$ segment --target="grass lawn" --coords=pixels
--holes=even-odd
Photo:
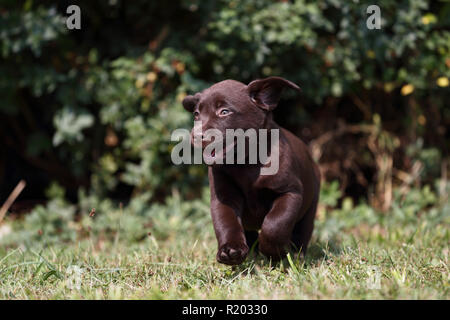
[[[408,207],[394,209],[385,214],[377,213],[366,205],[354,206],[348,203],[339,209],[319,212],[313,239],[305,261],[298,261],[292,257],[274,265],[259,255],[252,254],[242,265],[232,268],[215,262],[216,242],[206,205],[199,216],[183,216],[183,207],[174,210],[171,217],[154,218],[143,236],[136,240],[132,236],[137,233],[132,227],[141,222],[129,210],[116,209],[106,213],[98,212],[94,218],[86,214],[81,220],[69,222],[69,229],[76,232],[73,239],[65,239],[61,236],[52,237],[48,222],[35,234],[33,220],[5,220],[1,228],[10,228],[10,234],[19,233],[18,238],[3,237],[4,245],[0,247],[0,299],[449,299],[449,204],[418,212]],[[105,216],[117,222],[117,230],[107,232]],[[21,229],[28,229],[28,237],[23,235]],[[99,230],[95,229],[96,224],[104,224]]]

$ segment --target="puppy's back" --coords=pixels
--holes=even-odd
[[[311,190],[313,194],[318,193],[320,186],[320,173],[319,169],[317,165],[314,161],[311,154],[309,147],[299,138],[288,130],[281,128],[281,132],[288,141],[290,145],[295,157],[298,159],[300,168],[300,177],[304,185],[312,186],[316,187]],[[309,194],[304,196],[309,199]],[[305,190],[305,194],[310,192],[307,190]]]

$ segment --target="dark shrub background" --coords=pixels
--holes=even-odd
[[[376,1],[381,8],[382,30],[369,30],[366,26],[368,2],[323,0],[319,1],[119,1],[19,1],[1,0],[0,5],[0,199],[5,199],[21,178],[27,180],[27,187],[13,206],[13,211],[26,210],[62,191],[71,202],[77,202],[80,192],[121,201],[140,196],[150,202],[161,202],[175,190],[188,199],[198,198],[207,182],[205,166],[172,165],[170,158],[172,129],[191,127],[192,117],[180,106],[183,97],[224,79],[234,79],[247,83],[254,79],[274,75],[282,76],[300,85],[303,91],[299,96],[287,91],[275,114],[276,120],[310,144],[315,158],[320,164],[325,182],[338,181],[341,195],[369,201],[374,207],[384,210],[390,207],[393,191],[397,186],[405,195],[410,188],[428,184],[438,189],[437,178],[447,176],[450,114],[449,102],[450,52],[450,3],[441,1]],[[81,7],[81,30],[68,30],[65,25],[66,9],[72,3]]]

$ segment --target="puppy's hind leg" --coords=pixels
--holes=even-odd
[[[295,250],[298,252],[301,250],[300,254],[304,257],[306,254],[307,248],[312,235],[316,213],[318,200],[317,196],[313,202],[310,207],[306,212],[302,219],[295,224],[292,234],[291,240]]]

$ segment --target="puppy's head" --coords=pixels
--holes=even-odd
[[[300,91],[300,88],[295,84],[281,77],[270,77],[268,78],[255,80],[247,85],[237,81],[231,80],[225,80],[214,85],[194,95],[190,95],[185,97],[182,103],[186,110],[193,113],[194,119],[194,127],[191,133],[191,141],[201,141],[203,149],[211,142],[204,132],[210,129],[215,129],[221,132],[223,137],[225,137],[226,129],[261,129],[266,127],[267,120],[272,110],[276,108],[282,92],[284,88],[291,88]]]

